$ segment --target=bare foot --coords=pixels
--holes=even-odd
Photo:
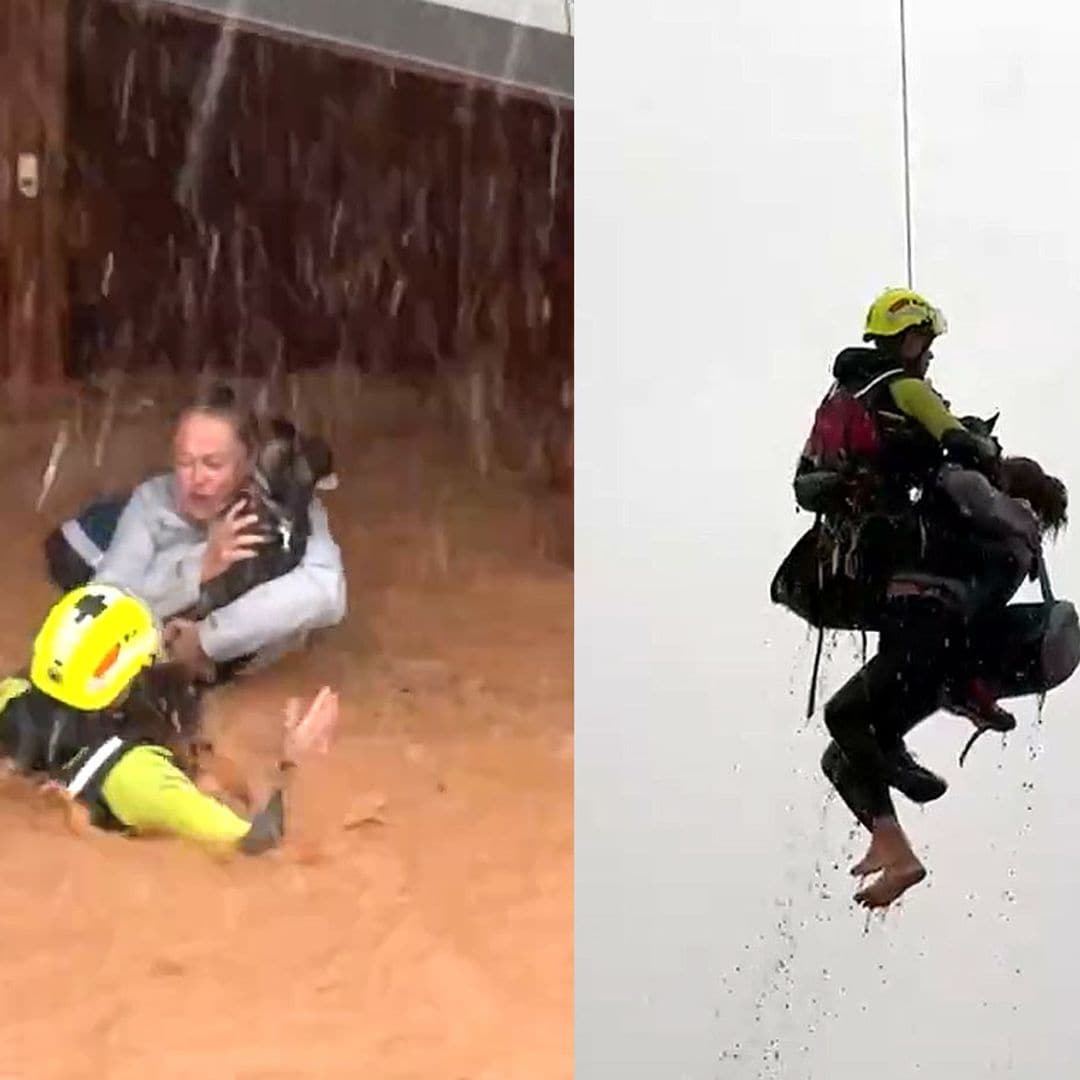
[[[862,859],[851,868],[851,875],[861,877],[879,871],[890,865],[907,863],[915,857],[908,840],[896,818],[890,815],[873,818],[870,824],[871,841],[868,850]]]
[[[864,907],[872,909],[887,907],[911,887],[922,881],[926,876],[926,870],[918,860],[914,858],[910,861],[886,866],[871,885],[855,894],[854,900]]]
[[[879,876],[868,886],[855,895],[856,902],[868,908],[886,907],[908,889],[926,877],[926,871],[914,853],[904,832],[896,818],[891,815],[874,818],[871,829],[871,842],[866,854],[852,869],[852,875],[862,877],[879,872]]]
[[[884,868],[888,860],[888,855],[885,844],[882,840],[880,834],[875,832],[871,836],[869,848],[863,858],[851,867],[850,874],[857,877],[863,877],[876,872]]]

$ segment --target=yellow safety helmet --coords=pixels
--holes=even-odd
[[[870,340],[876,337],[893,337],[912,327],[926,327],[934,337],[946,333],[947,325],[943,314],[918,293],[906,288],[889,288],[878,296],[871,305],[867,314],[863,340]]]
[[[122,589],[105,585],[87,585],[69,592],[52,607],[34,641],[30,669],[30,681],[41,693],[79,710],[94,711],[112,706],[128,688],[139,673],[158,658],[162,650],[162,635],[158,624],[147,604]]]

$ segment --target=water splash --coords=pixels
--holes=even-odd
[[[771,960],[764,960],[766,938],[760,934],[756,944],[744,943],[743,950],[757,961],[752,972],[739,962],[720,981],[730,995],[735,994],[734,980],[753,977],[757,985],[753,998],[753,1027],[718,1054],[718,1063],[732,1067],[721,1075],[741,1080],[750,1060],[757,1059],[756,1080],[787,1080],[796,1061],[807,1057],[809,1040],[823,1029],[830,1018],[828,994],[845,995],[845,987],[834,985],[831,970],[822,967],[811,975],[797,971],[800,947],[811,924],[830,921],[829,904],[834,898],[826,877],[839,869],[839,861],[828,853],[828,818],[833,800],[831,791],[823,799],[812,846],[817,849],[809,877],[803,881],[807,838],[792,832],[785,841],[785,883],[789,893],[773,901],[779,913],[775,927],[776,943]],[[787,1043],[798,1043],[796,1058],[785,1058],[784,1049]],[[794,1024],[805,1021],[805,1031],[797,1037]],[[797,1021],[797,1006],[802,1006],[802,1015]],[[793,814],[794,806],[787,805],[784,810]],[[805,911],[796,904],[799,898],[805,905]]]
[[[101,470],[104,459],[106,445],[115,420],[120,389],[120,380],[116,376],[109,380],[105,405],[94,448],[93,461],[95,469]]]
[[[36,510],[40,512],[57,476],[60,463],[70,441],[70,431],[68,422],[64,421],[60,426],[58,433],[54,441],[46,467],[44,471],[40,493],[36,503]]]
[[[525,37],[525,26],[523,19],[527,15],[530,4],[528,0],[519,0],[512,17],[513,25],[511,36],[510,45],[505,56],[501,74],[501,81],[506,84],[512,81],[516,72],[523,42]]]
[[[136,51],[133,47],[129,52],[125,66],[121,92],[120,112],[117,136],[117,143],[122,144],[125,140],[127,132],[130,103],[134,81],[136,58]]]
[[[238,25],[237,16],[246,5],[246,0],[233,0],[223,19],[220,32],[204,79],[188,136],[186,157],[176,184],[175,199],[182,206],[186,207],[195,217],[199,217],[199,194],[208,133],[218,107],[222,87],[234,53]]]

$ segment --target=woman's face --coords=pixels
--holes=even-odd
[[[248,477],[250,470],[249,456],[232,423],[224,418],[202,412],[189,412],[181,418],[174,437],[173,460],[178,510],[193,522],[208,523],[230,506]]]

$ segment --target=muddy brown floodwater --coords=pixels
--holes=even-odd
[[[250,1080],[369,1077],[375,1080],[560,1080],[572,1074],[572,571],[544,555],[550,512],[516,481],[475,478],[434,429],[402,423],[334,432],[342,485],[324,497],[349,573],[350,615],[303,655],[213,695],[209,720],[224,747],[257,786],[274,759],[284,698],[331,682],[342,692],[342,726],[332,754],[304,768],[291,794],[288,843],[265,858],[217,860],[170,840],[72,835],[58,810],[13,780],[0,787],[0,1077],[31,1080],[211,1077]],[[44,578],[39,544],[48,526],[107,478],[122,484],[137,475],[143,440],[157,441],[169,423],[150,410],[116,425],[100,473],[91,463],[92,430],[71,444],[40,516],[33,511],[57,419],[4,425],[0,435],[8,562],[0,630],[0,658],[6,671],[18,665],[53,594]]]

